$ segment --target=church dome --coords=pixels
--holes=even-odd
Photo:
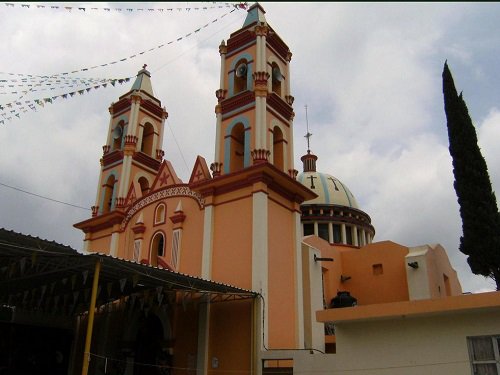
[[[297,180],[317,194],[318,197],[308,201],[303,202],[303,204],[334,205],[343,206],[351,208],[360,209],[357,200],[347,186],[338,179],[332,175],[315,171],[310,171],[301,173],[297,176]]]
[[[316,198],[301,203],[301,214],[302,232],[303,236],[316,235],[332,244],[360,247],[372,242],[375,231],[369,215],[360,209],[357,200],[347,186],[337,178],[329,174],[318,172],[316,168],[317,157],[308,150],[306,155],[302,156],[303,172],[297,176],[296,180],[317,194]]]

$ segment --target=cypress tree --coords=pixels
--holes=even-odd
[[[496,198],[491,185],[486,163],[478,147],[476,132],[461,92],[458,96],[454,83],[453,78],[446,62],[442,73],[443,83],[444,105],[446,115],[449,141],[449,150],[453,161],[454,185],[458,200],[462,222],[462,234],[460,241],[459,250],[467,256],[467,261],[473,273],[493,278],[496,283],[496,288],[500,291],[500,216],[497,206]]]

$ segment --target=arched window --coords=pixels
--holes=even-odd
[[[110,175],[112,176],[109,176],[103,188],[102,213],[106,213],[111,211],[112,210],[114,206],[113,204],[114,192],[116,180],[114,175]]]
[[[241,59],[236,65],[234,75],[234,94],[237,94],[243,91],[247,90],[247,83],[248,67],[247,62],[245,59]]]
[[[274,166],[283,171],[284,169],[284,149],[285,151],[283,134],[281,130],[278,126],[275,126],[273,130],[273,162]]]
[[[162,232],[157,232],[154,236],[151,243],[150,260],[150,264],[154,266],[158,266],[158,257],[163,257],[165,253],[165,240],[164,236]]]
[[[153,156],[153,143],[155,131],[153,125],[149,123],[146,123],[143,128],[143,131],[141,145],[141,152],[142,152],[150,156]]]
[[[112,137],[112,150],[120,150],[122,147],[122,142],[125,131],[124,130],[124,121],[122,120],[117,124],[113,130],[111,135]]]
[[[138,181],[139,184],[141,189],[142,196],[145,196],[149,191],[149,181],[144,177],[140,177]]]
[[[230,172],[234,172],[243,169],[244,165],[244,155],[245,149],[244,145],[245,135],[245,131],[244,127],[242,123],[238,123],[232,128],[230,138]]]
[[[165,222],[165,213],[166,209],[165,208],[165,204],[161,203],[156,207],[155,212],[155,216],[154,221],[155,225],[157,224],[161,224]]]
[[[272,91],[278,95],[282,96],[281,89],[281,85],[283,78],[279,67],[276,63],[272,63],[272,72],[271,76],[272,80]]]

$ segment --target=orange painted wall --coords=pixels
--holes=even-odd
[[[173,366],[179,369],[192,369],[190,371],[173,372],[176,373],[194,373],[197,371],[192,367],[195,366],[198,348],[198,309],[192,304],[187,304],[185,309],[179,301],[176,308],[174,321],[173,334],[175,341],[174,345]]]
[[[321,257],[332,258],[334,262],[322,262],[323,281],[324,301],[328,306],[332,298],[336,296],[338,291],[345,290],[343,285],[341,283],[340,277],[342,274],[342,260],[341,251],[337,246],[332,246],[326,241],[316,236],[308,236],[303,239],[304,242],[317,249],[321,250]]]
[[[212,271],[211,279],[220,282],[238,286],[247,289],[251,289],[252,255],[252,197],[245,197],[241,199],[232,201],[230,204],[219,204],[215,206],[214,213],[214,221],[215,225],[213,246]]]
[[[251,366],[252,328],[252,309],[251,300],[245,300],[241,301],[237,301],[217,303],[213,303],[210,308],[210,329],[208,374],[234,373],[249,373]],[[216,357],[218,361],[218,368],[212,368],[212,358]]]
[[[343,290],[348,290],[356,298],[359,305],[365,305],[369,304],[402,301],[410,299],[409,298],[404,257],[408,254],[408,248],[389,241],[381,242],[370,244],[362,248],[342,252],[342,274],[352,278],[342,284]],[[382,274],[374,274],[374,270],[373,266],[381,263],[383,272]]]
[[[269,341],[269,348],[290,348],[296,346],[295,313],[296,293],[295,282],[295,248],[293,231],[294,225],[292,212],[269,200],[268,207],[268,266],[269,270],[268,287]]]
[[[161,258],[169,264],[172,264],[172,242],[174,225],[169,218],[174,215],[179,202],[181,202],[183,212],[186,216],[185,220],[182,224],[182,235],[181,242],[179,272],[195,275],[199,275],[201,271],[201,258],[203,223],[203,212],[200,208],[197,201],[188,197],[173,197],[156,201],[146,206],[135,214],[128,223],[126,231],[120,234],[120,248],[119,257],[123,257],[129,259],[133,259],[133,254],[134,238],[138,236],[132,230],[141,214],[142,215],[145,228],[145,232],[140,235],[143,239],[140,259],[149,259],[150,255],[150,248],[153,237],[160,230],[165,236],[165,255]],[[160,203],[164,203],[166,208],[165,215],[165,221],[160,224],[154,224],[155,211]]]
[[[107,231],[93,233],[92,235],[93,239],[90,242],[90,246],[89,251],[97,252],[107,254],[109,254],[110,247],[111,241],[111,231],[109,230],[105,230]]]

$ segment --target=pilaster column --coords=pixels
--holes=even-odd
[[[268,207],[267,194],[261,190],[260,184],[256,184],[260,186],[254,186],[254,191],[252,201],[253,206],[252,209],[252,290],[259,292],[265,301],[264,306],[264,316],[269,317],[268,290]],[[267,348],[268,332],[268,319],[265,319],[263,328],[265,340],[263,343]]]

